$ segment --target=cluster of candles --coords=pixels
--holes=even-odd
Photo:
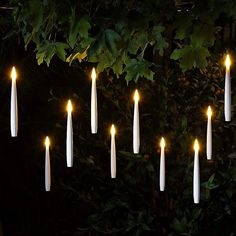
[[[17,137],[18,129],[18,118],[17,95],[16,81],[17,75],[15,68],[13,66],[11,76],[12,80],[11,97],[11,114],[10,118],[11,134],[12,137]],[[67,109],[67,121],[66,144],[66,157],[67,167],[73,167],[73,133],[72,114],[73,108],[71,100],[68,100]],[[140,146],[140,133],[139,110],[139,94],[136,88],[134,95],[134,105],[133,128],[133,153],[138,155]],[[200,179],[199,156],[199,144],[197,139],[195,139],[194,146],[194,158],[193,181],[193,199],[196,204],[200,202]],[[93,67],[91,77],[92,77],[91,98],[91,133],[96,134],[98,130],[98,118],[97,99],[96,76],[95,70]],[[228,54],[225,61],[226,70],[225,79],[225,101],[224,105],[225,121],[231,121],[231,96],[230,59]],[[48,135],[45,140],[45,190],[50,192],[51,184],[50,152],[49,150],[50,142]],[[115,137],[116,131],[115,126],[113,123],[110,130],[111,138],[110,162],[111,174],[111,178],[116,178],[116,144]],[[165,140],[162,136],[160,143],[161,152],[160,153],[160,162],[159,183],[160,191],[165,191]],[[211,123],[212,111],[209,105],[207,112],[208,119],[207,124],[206,151],[207,160],[212,160],[212,125]]]

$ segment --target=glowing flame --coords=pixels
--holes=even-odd
[[[92,80],[96,80],[96,72],[94,67],[92,70],[92,73],[91,74]]]
[[[45,142],[45,146],[48,147],[50,146],[50,140],[48,136],[46,136]]]
[[[134,95],[134,99],[135,101],[139,101],[139,94],[137,89],[136,88]]]
[[[113,135],[114,136],[116,132],[116,130],[114,124],[112,124],[110,131],[111,135]]]
[[[225,64],[226,68],[229,69],[231,64],[231,62],[229,54],[228,53],[226,57]]]
[[[72,100],[68,100],[67,107],[68,114],[69,113],[71,113],[73,109],[71,101]]]
[[[15,67],[14,66],[12,67],[11,76],[12,80],[15,81],[17,77],[17,75]]]
[[[199,144],[197,139],[195,139],[194,144],[194,150],[197,151],[199,150]]]
[[[160,143],[161,148],[164,148],[165,146],[165,140],[162,136]]]
[[[212,111],[210,106],[208,106],[207,112],[207,116],[210,117],[212,116]]]

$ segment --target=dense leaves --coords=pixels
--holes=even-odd
[[[125,3],[121,1],[75,1],[61,0],[60,2],[53,0],[48,1],[30,0],[25,1],[11,0],[11,4],[14,8],[10,17],[12,26],[10,31],[5,31],[6,37],[12,34],[12,30],[23,36],[25,47],[32,41],[35,45],[36,58],[39,64],[46,62],[48,66],[52,58],[56,55],[62,60],[71,63],[77,60],[97,63],[98,72],[111,69],[118,78],[125,72],[127,82],[144,77],[149,80],[153,80],[158,69],[162,64],[164,54],[171,59],[179,61],[179,65],[184,71],[196,68],[204,69],[207,65],[207,60],[213,51],[213,47],[221,40],[222,26],[230,22],[236,15],[234,0],[226,1],[206,1],[198,2],[190,1],[190,9],[181,8],[181,2],[169,0],[165,1],[129,1]]]

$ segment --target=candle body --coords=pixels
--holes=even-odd
[[[110,163],[111,161],[110,165],[111,163],[111,178],[116,178],[116,149],[115,136],[113,133],[111,136],[111,151],[110,156],[111,154],[110,159],[111,157]]]
[[[140,141],[140,130],[139,115],[139,111],[138,100],[135,100],[134,106],[134,110],[133,125],[133,150],[134,154],[138,154],[139,153]]]
[[[193,182],[193,195],[194,203],[197,204],[200,202],[200,174],[199,159],[199,155],[198,150],[195,150],[194,157],[194,165]]]
[[[212,156],[212,129],[211,118],[209,115],[207,125],[207,143],[206,147],[207,159],[210,160],[211,160]]]
[[[92,80],[91,97],[91,131],[93,134],[97,133],[98,125],[98,121],[97,104],[97,93],[96,84],[96,80],[94,77]]]
[[[12,80],[11,95],[11,112],[10,116],[11,130],[11,135],[12,137],[16,137],[18,132],[18,108],[17,99],[17,95],[16,80]]]
[[[160,191],[164,191],[165,189],[165,152],[164,147],[161,147],[160,162],[160,183],[159,181],[160,187]]]
[[[225,99],[224,104],[225,120],[226,121],[231,121],[231,86],[230,69],[228,68],[226,68],[225,81],[225,86],[224,101]]]
[[[73,131],[72,116],[71,112],[68,112],[67,121],[67,130],[66,147],[67,163],[67,167],[72,167],[73,165]]]
[[[45,154],[45,191],[50,191],[51,185],[51,174],[50,159],[50,154],[49,147],[46,147]]]

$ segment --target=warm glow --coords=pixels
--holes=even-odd
[[[195,139],[194,146],[194,150],[197,151],[199,150],[199,144],[197,139]]]
[[[72,105],[71,100],[68,100],[67,107],[68,114],[69,113],[71,113],[73,108]]]
[[[48,147],[50,146],[50,141],[48,136],[46,136],[45,142],[45,146]]]
[[[116,132],[114,124],[112,124],[110,131],[111,135],[113,135],[114,136]]]
[[[15,81],[17,77],[17,75],[15,67],[14,66],[12,67],[11,76],[12,80]]]
[[[225,62],[225,65],[227,69],[230,69],[231,62],[229,54],[227,54]]]
[[[96,80],[96,72],[94,67],[92,70],[92,73],[91,74],[92,80]]]
[[[135,101],[139,101],[139,94],[137,89],[136,88],[134,95],[134,99]]]
[[[162,136],[160,143],[161,148],[164,148],[165,146],[165,140]]]
[[[208,118],[210,118],[212,115],[212,111],[210,106],[208,106],[207,113]]]

